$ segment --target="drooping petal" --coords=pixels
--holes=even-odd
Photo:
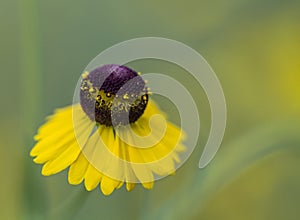
[[[85,188],[89,191],[95,189],[101,180],[103,176],[94,166],[90,164],[87,169],[85,175],[85,180],[84,185],[85,183]]]
[[[76,145],[78,144],[72,144],[71,147],[69,147],[62,153],[57,157],[45,163],[45,164],[42,169],[42,174],[45,176],[47,176],[58,173],[66,168],[76,160],[80,152],[80,148]]]
[[[89,164],[89,163],[85,157],[83,153],[80,153],[80,154],[74,163],[71,164],[68,174],[68,182],[71,184],[75,185],[79,184],[83,181],[86,170],[88,168]]]
[[[100,187],[103,194],[106,195],[110,195],[114,190],[115,189],[120,185],[120,181],[116,180],[113,179],[107,176],[103,176],[102,180],[101,181]]]
[[[128,143],[119,137],[113,127],[105,126],[98,126],[97,130],[91,134],[95,124],[85,115],[79,105],[57,110],[53,116],[48,117],[48,122],[40,128],[36,137],[37,143],[30,153],[31,156],[36,156],[34,162],[44,164],[42,171],[42,175],[51,175],[61,171],[69,166],[68,178],[69,184],[80,184],[83,180],[85,187],[89,192],[99,186],[104,195],[110,195],[115,189],[119,189],[126,181],[126,188],[129,192],[135,187],[137,183],[141,183],[145,189],[149,189],[153,188],[154,180],[154,174],[161,176],[171,175],[175,173],[175,162],[180,163],[179,152],[183,152],[185,148],[182,142],[186,136],[181,129],[167,121],[165,133],[161,135],[161,130],[157,129],[151,130],[149,126],[149,120],[153,115],[158,114],[165,116],[152,101],[149,101],[148,106],[143,116],[131,126],[133,133],[126,129],[121,129],[121,136],[126,137],[130,141]],[[138,141],[135,135],[143,137],[148,136],[148,141],[155,144],[149,147],[139,147],[140,140]],[[163,126],[160,121],[152,121],[154,128]]]
[[[71,106],[56,111],[53,116],[49,117],[49,121],[39,129],[36,139],[38,139],[37,143],[30,153],[31,156],[36,156],[33,162],[40,163],[45,163],[42,170],[42,174],[48,176],[56,173],[61,171],[66,168],[74,162],[77,158],[80,152],[80,147],[77,142],[84,143],[88,140],[90,134],[94,126],[92,122],[88,119],[82,111],[79,105]],[[73,123],[73,111],[76,112],[76,118],[78,118],[78,122],[76,126]],[[65,126],[61,125],[62,121],[67,125]],[[78,133],[78,135],[75,135],[75,129]]]

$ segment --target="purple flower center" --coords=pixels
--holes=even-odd
[[[109,64],[96,68],[89,73],[85,72],[82,76],[80,95],[80,103],[84,111],[90,119],[100,124],[108,126],[112,126],[126,125],[134,122],[143,114],[148,102],[148,98],[147,87],[145,86],[145,82],[137,72],[125,66]]]

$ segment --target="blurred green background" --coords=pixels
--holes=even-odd
[[[1,63],[0,166],[1,178],[0,219],[204,219],[247,219],[299,219],[300,187],[299,167],[300,163],[300,136],[300,1],[259,0],[203,1],[107,1],[76,1],[0,0],[1,53]],[[134,62],[128,65],[142,72],[164,72],[182,81],[192,93],[200,109],[201,125],[202,130],[197,148],[186,164],[175,175],[156,182],[154,190],[148,191],[139,186],[130,194],[123,188],[106,197],[101,194],[98,189],[88,193],[80,186],[68,186],[66,172],[49,177],[41,177],[40,166],[33,164],[28,152],[34,144],[32,138],[37,128],[55,108],[71,104],[74,88],[82,71],[92,58],[105,49],[119,42],[133,38],[148,36],[159,36],[181,41],[201,53],[214,69],[223,87],[228,107],[228,120],[226,134],[220,150],[211,164],[203,170],[198,169],[198,162],[209,131],[210,119],[208,103],[202,90],[183,70],[170,64],[152,60]],[[168,111],[167,106],[161,106],[175,122],[176,114]]]

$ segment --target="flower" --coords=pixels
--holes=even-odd
[[[80,102],[67,107],[56,110],[53,115],[48,117],[46,123],[40,127],[34,138],[37,142],[30,153],[35,163],[43,164],[42,175],[47,176],[55,174],[69,167],[68,174],[68,183],[76,185],[84,181],[85,188],[89,191],[94,190],[100,183],[100,188],[104,195],[108,195],[126,183],[126,190],[131,191],[137,183],[141,183],[145,189],[152,189],[155,177],[169,175],[175,173],[175,163],[181,163],[178,154],[186,149],[182,143],[185,136],[183,131],[175,125],[165,120],[166,116],[149,97],[148,89],[140,74],[125,66],[112,64],[99,67],[90,72],[84,72],[82,75],[80,91]]]

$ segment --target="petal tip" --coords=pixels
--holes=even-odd
[[[143,187],[146,189],[151,190],[153,188],[154,184],[154,182],[145,182],[147,183],[142,183]]]

